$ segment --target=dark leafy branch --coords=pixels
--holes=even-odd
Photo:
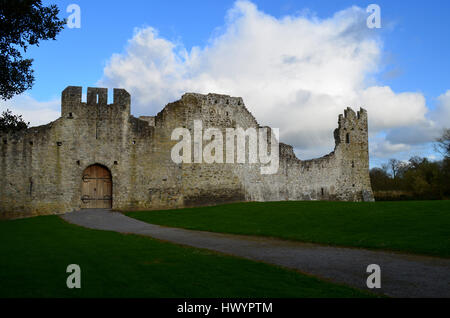
[[[57,35],[64,27],[65,21],[58,19],[59,10],[56,5],[43,6],[41,0],[0,0],[0,98],[4,100],[10,99],[15,95],[19,94],[32,87],[35,79],[33,74],[32,65],[33,60],[25,58],[21,55],[27,51],[28,46],[39,46],[40,41],[45,40],[55,40]]]
[[[0,133],[5,133],[19,131],[28,128],[29,124],[29,122],[25,122],[22,117],[22,115],[16,115],[14,114],[9,110],[8,109],[2,113],[0,117]]]

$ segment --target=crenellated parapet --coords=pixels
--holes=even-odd
[[[334,133],[336,147],[343,144],[367,143],[367,134],[368,130],[367,117],[367,111],[362,108],[355,113],[349,106],[344,112],[344,114],[340,114],[338,120],[338,127]]]
[[[82,102],[82,87],[74,86],[69,86],[62,92],[61,101],[61,115],[63,118],[84,117],[89,114],[95,113],[100,113],[123,112],[130,116],[131,96],[125,89],[113,89],[113,103],[108,105],[108,88],[99,88],[87,87],[86,102]]]

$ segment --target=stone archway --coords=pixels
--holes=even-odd
[[[112,177],[109,169],[104,166],[98,164],[94,164],[85,169],[82,176],[82,187],[81,202],[82,200],[81,208],[88,209],[88,208],[99,209],[103,208],[108,209],[112,208]]]

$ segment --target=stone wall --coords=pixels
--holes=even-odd
[[[114,89],[113,104],[107,105],[107,90],[102,88],[88,88],[86,102],[82,102],[82,87],[67,87],[62,94],[60,118],[46,125],[0,136],[0,217],[17,217],[69,212],[81,208],[81,179],[84,170],[91,165],[100,164],[108,168],[112,174],[113,188],[113,209],[128,210],[163,209],[241,201],[304,200],[373,200],[369,177],[368,154],[367,113],[362,109],[356,113],[349,108],[339,117],[338,126],[334,134],[336,145],[333,153],[318,159],[303,161],[297,159],[291,146],[280,143],[280,162],[278,172],[272,175],[261,175],[259,164],[174,163],[171,158],[171,149],[178,142],[171,140],[171,132],[178,127],[185,127],[192,131],[194,120],[202,120],[204,128],[219,127],[225,132],[226,128],[242,127],[243,129],[260,127],[256,120],[246,108],[242,98],[213,94],[206,95],[187,93],[178,101],[169,104],[155,116],[133,117],[130,113],[131,97],[124,89]]]

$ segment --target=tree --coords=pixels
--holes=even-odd
[[[450,198],[450,156],[445,158],[444,159],[442,163],[442,190],[445,197]]]
[[[383,165],[382,169],[386,171],[386,172],[391,174],[394,179],[401,173],[405,166],[405,163],[396,159],[389,159],[388,163]]]
[[[39,41],[44,40],[55,39],[57,34],[63,29],[65,22],[57,17],[59,10],[56,5],[43,6],[41,0],[0,0],[0,99],[7,100],[18,94],[19,94],[32,87],[34,80],[32,65],[33,60],[23,58],[21,51],[26,52],[28,46],[34,45],[39,46]]]
[[[384,169],[378,168],[372,168],[370,171],[370,176],[372,188],[378,196],[375,198],[379,200],[406,199],[441,199],[450,197],[450,157],[446,157],[441,161],[431,161],[426,158],[416,156],[409,158],[409,162],[405,162],[394,159],[390,159],[388,163],[382,165]],[[376,193],[377,191],[388,192],[386,193]]]
[[[17,131],[22,130],[28,128],[29,124],[29,121],[28,123],[23,120],[22,115],[14,115],[11,111],[7,109],[8,110],[4,111],[0,117],[0,132],[5,132],[5,133],[13,131]]]
[[[404,182],[404,188],[414,192],[415,195],[419,198],[428,198],[426,199],[442,198],[445,191],[443,183],[444,183],[443,176],[442,162],[430,162],[427,158],[423,158],[415,156],[411,158],[409,168],[403,176]]]
[[[409,159],[410,167],[412,169],[416,169],[416,170],[420,168],[421,164],[423,164],[428,159],[417,156],[414,156]]]
[[[450,158],[450,129],[448,128],[447,128],[443,130],[442,136],[436,139],[435,148],[437,151],[441,153],[445,157]]]
[[[375,167],[371,169],[369,173],[370,175],[371,184],[372,188],[374,191],[387,190],[391,190],[391,181],[390,177],[387,172],[383,169]]]

